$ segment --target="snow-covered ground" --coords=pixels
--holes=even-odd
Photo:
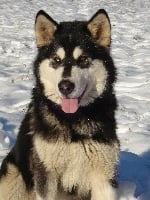
[[[150,200],[150,10],[150,0],[112,0],[108,1],[104,0],[60,0],[43,1],[29,0],[0,0],[0,163],[15,141],[19,126],[30,100],[31,92],[34,83],[34,79],[32,75],[32,63],[36,54],[36,49],[34,33],[34,22],[36,14],[42,8],[57,21],[80,20],[87,20],[100,8],[106,9],[110,16],[112,27],[112,53],[116,65],[118,69],[118,81],[116,85],[116,92],[119,105],[117,113],[118,127],[117,131],[121,142],[121,150],[118,180],[119,180],[119,200],[133,200],[137,198],[140,200]]]

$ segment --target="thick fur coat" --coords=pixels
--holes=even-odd
[[[67,22],[57,23],[42,10],[37,15],[35,25],[36,39],[38,50],[38,54],[34,64],[34,71],[36,82],[35,86],[33,90],[32,99],[27,112],[20,128],[16,143],[10,152],[3,161],[0,172],[0,200],[80,200],[116,200],[116,167],[118,162],[119,152],[119,142],[116,135],[116,126],[115,113],[117,105],[113,87],[116,79],[116,70],[110,55],[111,33],[110,21],[106,11],[100,10],[87,22]]]

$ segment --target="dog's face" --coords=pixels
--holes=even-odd
[[[39,53],[38,57],[40,57],[38,65],[38,74],[37,76],[44,89],[44,95],[50,100],[61,106],[62,110],[66,113],[75,113],[80,106],[86,106],[94,101],[98,97],[102,95],[106,88],[108,76],[109,76],[108,71],[106,68],[107,59],[110,43],[110,24],[108,16],[104,10],[99,10],[93,17],[89,22],[65,22],[58,24],[52,19],[43,11],[40,11],[37,16],[35,25],[36,33],[37,45],[39,49]]]

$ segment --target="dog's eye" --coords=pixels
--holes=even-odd
[[[53,58],[53,59],[56,64],[60,64],[62,60],[61,59],[59,56],[55,55]]]
[[[89,64],[89,60],[87,56],[85,55],[81,55],[79,58],[79,62],[82,64]]]

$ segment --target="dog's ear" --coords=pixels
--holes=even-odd
[[[46,45],[50,44],[54,37],[54,34],[57,29],[57,25],[58,25],[48,14],[41,10],[41,11],[38,12],[36,17],[35,24],[35,29],[36,39],[37,47],[45,46]]]
[[[111,26],[110,21],[108,15],[105,10],[101,9],[90,19],[90,21],[88,23],[87,27],[88,29],[91,33],[93,38],[96,42],[99,45],[109,48],[111,44]]]

